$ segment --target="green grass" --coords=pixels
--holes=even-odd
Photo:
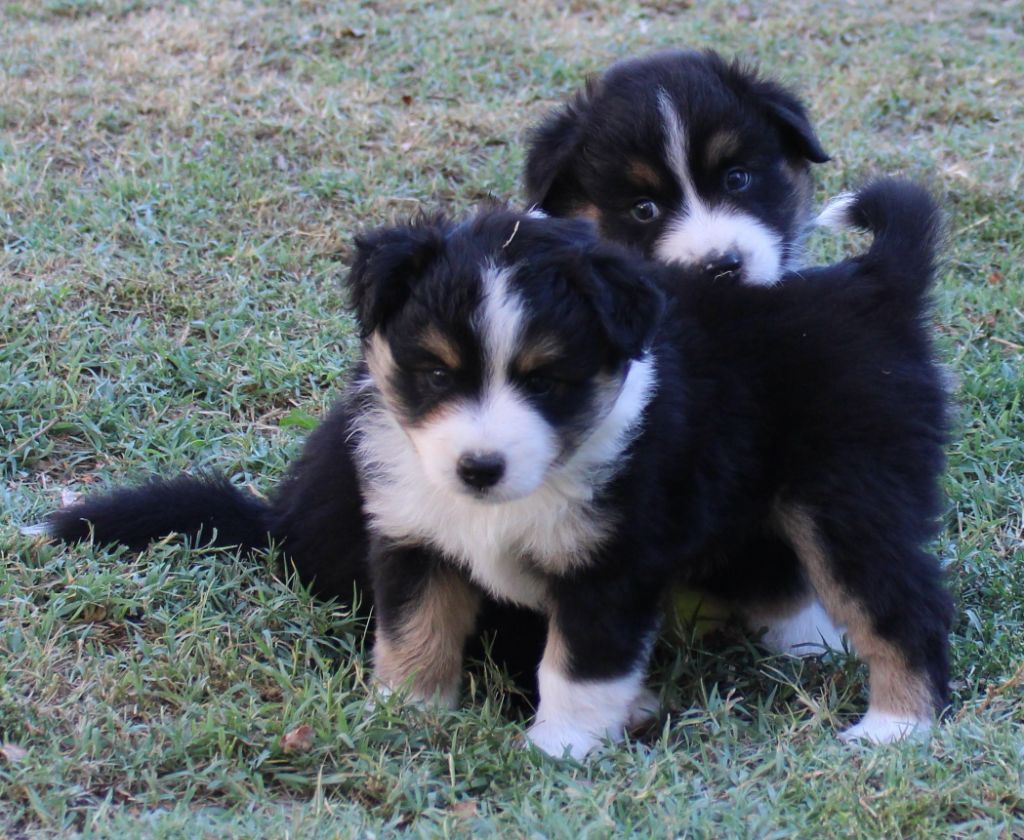
[[[856,837],[1024,837],[1024,685],[1010,681],[1024,662],[1024,205],[1024,27],[1018,2],[783,2],[443,4],[112,0],[0,1],[0,783],[0,837],[319,837],[377,835]],[[517,197],[525,129],[591,72],[626,54],[677,45],[710,46],[753,58],[804,93],[834,161],[819,171],[819,200],[875,172],[902,172],[929,182],[948,210],[950,237],[936,307],[942,354],[958,381],[959,428],[945,482],[950,504],[938,550],[959,606],[953,634],[954,707],[930,742],[875,749],[841,746],[833,733],[865,707],[864,673],[851,658],[797,663],[765,656],[737,631],[685,646],[663,641],[652,680],[670,710],[662,728],[580,766],[556,764],[516,748],[523,724],[508,713],[501,674],[477,669],[460,712],[441,716],[367,704],[367,658],[357,624],[336,607],[320,604],[273,576],[272,566],[163,543],[140,555],[36,545],[16,530],[60,503],[62,491],[110,486],[156,472],[215,467],[267,493],[342,380],[357,346],[338,285],[353,231],[441,205],[457,213],[490,196]],[[309,751],[285,752],[281,736],[305,724],[313,731]]]

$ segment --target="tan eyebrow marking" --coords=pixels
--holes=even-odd
[[[709,139],[705,149],[705,162],[708,169],[713,169],[725,159],[739,151],[740,145],[740,137],[735,131],[719,131]]]
[[[456,369],[460,368],[460,357],[457,349],[454,344],[435,327],[430,326],[426,329],[419,339],[420,345],[435,356],[449,368]]]
[[[598,207],[592,203],[586,203],[575,206],[571,211],[571,215],[578,218],[585,218],[596,223],[600,222],[601,217],[601,213]]]
[[[653,167],[641,160],[630,160],[627,170],[627,174],[636,184],[641,189],[649,189],[653,191],[658,191],[663,189],[664,184],[662,179]]]
[[[516,357],[514,361],[514,368],[521,374],[527,374],[547,364],[560,358],[564,352],[562,347],[553,337],[545,337],[524,348]]]

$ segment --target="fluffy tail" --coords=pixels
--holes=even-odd
[[[247,550],[266,548],[268,544],[267,525],[270,507],[255,496],[241,492],[221,476],[196,477],[181,476],[171,480],[154,480],[139,486],[115,490],[107,494],[90,497],[53,513],[40,525],[25,529],[25,533],[42,535],[65,542],[78,542],[91,538],[102,545],[122,544],[133,550],[140,550],[153,541],[172,533],[178,533],[193,541],[221,547],[240,547]]]
[[[295,572],[299,581],[322,599],[336,599],[350,605],[356,592],[358,608],[364,613],[370,608],[373,594],[366,575],[369,540],[354,454],[357,438],[351,426],[349,400],[342,400],[309,437],[304,450],[269,502],[237,489],[221,476],[187,477],[159,480],[90,497],[51,514],[39,525],[23,529],[24,533],[70,543],[92,539],[101,545],[123,545],[137,552],[166,534],[179,533],[191,542],[252,552],[268,548],[271,541],[283,551],[282,561],[285,573]]]
[[[857,228],[873,234],[874,239],[867,253],[861,260],[880,269],[879,276],[884,277],[891,288],[902,288],[907,294],[920,295],[927,290],[933,278],[937,251],[942,235],[941,213],[935,201],[925,189],[911,181],[885,178],[870,183],[856,193],[841,195],[829,202],[816,221],[818,225],[833,228]]]

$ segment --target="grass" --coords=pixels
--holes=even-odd
[[[1024,161],[1024,27],[1018,2],[683,2],[448,4],[114,0],[0,1],[0,749],[0,835],[8,837],[326,837],[363,835],[656,836],[1024,837],[1024,686],[1012,680],[1024,661],[1024,270]],[[805,93],[833,162],[819,171],[819,200],[875,172],[902,172],[929,181],[949,212],[951,234],[936,307],[942,354],[958,381],[959,423],[945,482],[950,505],[937,546],[959,606],[953,637],[955,706],[930,743],[871,749],[840,746],[833,732],[864,708],[864,673],[851,658],[796,663],[763,655],[739,633],[661,643],[653,680],[670,711],[662,728],[581,766],[555,764],[516,748],[522,724],[509,714],[501,674],[477,669],[460,712],[439,716],[366,703],[367,658],[358,627],[337,607],[315,602],[261,565],[168,542],[139,555],[38,545],[16,530],[60,503],[62,492],[108,486],[148,475],[212,466],[268,492],[343,379],[356,345],[337,284],[353,231],[439,205],[458,212],[491,195],[517,197],[525,129],[591,72],[626,54],[676,45],[710,46],[752,58]],[[309,726],[307,749],[285,751],[281,737]]]

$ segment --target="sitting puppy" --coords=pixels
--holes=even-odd
[[[932,278],[935,208],[926,194],[907,184],[882,181],[859,194],[847,212],[877,237],[866,255],[788,278],[775,289],[691,275],[684,270],[646,263],[594,236],[588,223],[493,211],[458,225],[434,219],[361,237],[349,281],[365,357],[347,397],[313,434],[290,477],[269,504],[242,495],[225,483],[184,478],[85,501],[53,514],[42,530],[54,537],[138,544],[167,531],[216,531],[221,540],[257,547],[283,534],[285,551],[346,555],[345,518],[357,491],[336,469],[336,457],[352,443],[369,537],[368,576],[376,608],[375,679],[385,690],[401,690],[417,701],[451,705],[457,698],[464,649],[484,594],[544,614],[549,630],[539,670],[540,703],[527,739],[548,754],[581,757],[650,710],[643,678],[666,594],[674,583],[693,585],[744,572],[731,564],[748,541],[776,533],[795,551],[796,566],[765,556],[761,577],[808,579],[871,669],[869,712],[844,737],[888,741],[928,726],[947,698],[949,604],[936,559],[922,548],[934,529],[945,432],[945,397],[926,328],[926,293]]]
[[[711,52],[671,51],[619,62],[591,83],[568,104],[554,112],[534,131],[529,146],[525,175],[528,200],[544,212],[558,216],[584,215],[595,220],[603,236],[641,248],[646,255],[665,262],[680,263],[715,274],[737,274],[745,283],[771,285],[798,264],[802,240],[811,220],[812,181],[809,164],[828,161],[798,97],[781,86]]]

